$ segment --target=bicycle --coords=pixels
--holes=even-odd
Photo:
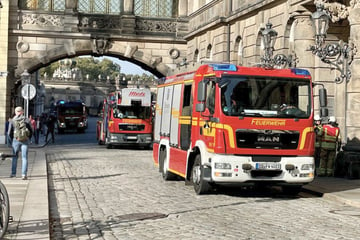
[[[7,231],[9,223],[10,222],[12,222],[12,218],[10,215],[10,205],[8,193],[6,188],[4,184],[0,181],[0,240],[4,236]],[[6,158],[13,157],[13,155],[6,154],[2,153],[0,153],[0,156],[1,160],[5,160]]]

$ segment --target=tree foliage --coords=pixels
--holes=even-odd
[[[90,57],[77,57],[71,60],[71,68],[75,68],[75,67],[79,68],[82,74],[83,80],[96,81],[101,81],[105,82],[108,77],[113,81],[117,76],[121,79],[125,77],[126,80],[131,80],[138,79],[144,82],[150,81],[154,79],[154,75],[147,75],[144,73],[140,75],[126,74],[121,73],[121,66],[107,58],[104,58],[100,60],[98,58]],[[49,65],[45,67],[40,70],[40,74],[42,77],[46,75],[48,79],[52,77],[56,69],[58,69],[64,62],[64,60],[60,60]]]

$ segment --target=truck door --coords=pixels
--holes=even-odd
[[[191,96],[192,85],[184,85],[183,92],[182,97],[183,95],[183,98],[180,121],[180,145],[181,149],[186,150],[189,148],[190,144],[191,131],[191,127],[192,117],[191,119],[192,113],[192,104],[191,106],[192,101]]]

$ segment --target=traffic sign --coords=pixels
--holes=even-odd
[[[26,84],[22,87],[21,91],[22,97],[27,100],[30,100],[34,98],[36,94],[36,89],[34,85],[30,84]]]

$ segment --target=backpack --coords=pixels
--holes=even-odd
[[[19,141],[25,141],[29,139],[31,135],[31,132],[26,125],[25,119],[23,118],[24,119],[14,121],[14,138],[18,140]]]

